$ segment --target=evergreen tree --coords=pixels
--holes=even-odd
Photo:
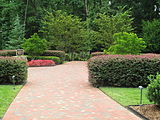
[[[11,30],[8,43],[7,44],[7,49],[20,49],[21,47],[22,42],[23,44],[24,34],[24,30],[23,26],[20,22],[20,19],[18,15],[17,15],[15,20],[13,24],[13,28]]]

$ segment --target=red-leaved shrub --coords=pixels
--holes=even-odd
[[[33,66],[51,66],[55,65],[55,62],[51,60],[32,60],[28,62],[28,64],[30,67]]]

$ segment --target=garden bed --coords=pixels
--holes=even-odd
[[[145,117],[142,117],[143,119],[148,120],[160,120],[160,107],[156,106],[158,105],[150,104],[145,104],[147,105],[143,105],[139,106],[141,105],[129,106],[129,110],[130,109],[133,111],[135,111],[139,114]]]

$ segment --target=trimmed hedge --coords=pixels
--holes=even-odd
[[[89,74],[89,80],[92,85],[96,87],[103,86],[108,86],[127,87],[138,87],[139,85],[143,86],[147,86],[149,82],[149,80],[147,80],[147,76],[151,74],[153,74],[153,75],[160,71],[160,55],[150,54],[146,54],[144,55],[104,55],[91,58],[88,62]]]
[[[52,60],[57,64],[61,64],[62,62],[62,61],[59,57],[53,56],[27,56],[28,61],[35,60]]]
[[[54,56],[59,57],[63,60],[65,60],[65,52],[64,51],[52,50],[47,50],[41,55],[44,56]]]
[[[16,50],[0,50],[0,56],[16,56]]]
[[[92,57],[102,55],[104,55],[104,52],[92,52],[91,55]]]
[[[28,66],[27,65],[27,61],[26,61],[23,59],[12,57],[0,57],[0,84],[13,84],[14,82],[12,78],[12,76],[15,76],[15,84],[21,84],[26,83],[27,79],[27,70]]]

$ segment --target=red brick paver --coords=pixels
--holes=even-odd
[[[29,68],[29,75],[28,82],[22,89],[18,95],[9,108],[4,117],[3,120],[141,120],[136,116],[127,110],[105,95],[98,89],[91,86],[88,82],[88,74],[86,64],[86,62],[72,62],[52,67],[39,67]]]

